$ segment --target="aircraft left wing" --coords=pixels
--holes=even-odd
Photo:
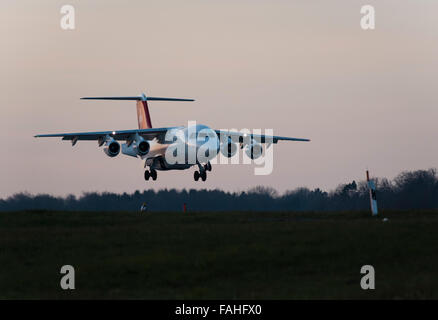
[[[288,141],[296,141],[309,142],[311,139],[297,138],[278,136],[274,136],[259,134],[247,134],[240,132],[229,131],[219,130],[215,130],[216,134],[220,137],[231,137],[232,141],[242,143],[246,140],[253,139],[260,143],[272,143],[276,144],[279,140]]]
[[[167,131],[178,128],[179,127],[165,127],[161,128],[140,129],[130,130],[109,131],[91,132],[66,133],[48,134],[40,134],[33,136],[37,138],[48,137],[62,137],[62,140],[71,140],[73,144],[80,140],[100,140],[106,137],[110,137],[116,140],[127,140],[134,135],[137,134],[141,136],[147,140],[152,140],[156,138],[160,140],[164,138]]]

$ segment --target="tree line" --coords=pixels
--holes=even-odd
[[[138,211],[141,205],[145,202],[149,211],[182,211],[185,202],[189,211],[350,211],[369,210],[369,192],[366,181],[352,181],[327,192],[320,189],[297,188],[280,195],[276,190],[268,187],[259,186],[243,192],[228,192],[220,190],[178,190],[172,189],[136,191],[130,194],[124,193],[120,194],[105,192],[87,192],[78,197],[71,195],[64,197],[57,197],[47,194],[32,195],[27,193],[18,193],[0,201],[0,211],[43,210],[76,211]],[[438,179],[436,169],[402,172],[392,180],[381,178],[374,179],[377,187],[377,197],[379,210],[438,209]]]

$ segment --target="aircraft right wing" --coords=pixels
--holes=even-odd
[[[153,140],[155,137],[159,140],[164,140],[166,132],[170,130],[180,128],[178,127],[165,127],[161,128],[139,129],[129,130],[109,131],[87,132],[67,133],[45,134],[40,134],[33,136],[37,138],[52,137],[60,137],[64,140],[71,140],[74,145],[78,140],[96,140],[96,141],[110,137],[116,140],[127,140],[131,137],[137,134],[141,136],[147,140]]]

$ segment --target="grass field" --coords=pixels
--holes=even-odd
[[[78,298],[203,299],[330,299],[334,298],[375,299],[415,299],[438,298],[438,212],[394,212],[384,214],[390,220],[382,223],[382,217],[373,218],[366,213],[155,213],[121,212],[117,213],[39,212],[0,213],[0,299]],[[376,274],[376,290],[365,290],[360,289],[361,265],[373,264]],[[75,267],[76,289],[64,291],[60,287],[60,267],[68,264]]]

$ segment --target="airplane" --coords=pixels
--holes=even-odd
[[[194,172],[194,180],[207,181],[207,172],[212,170],[210,160],[216,156],[219,151],[225,156],[230,158],[236,154],[239,145],[242,150],[245,146],[245,153],[252,159],[256,159],[262,155],[263,149],[262,144],[275,144],[279,141],[311,141],[308,139],[274,136],[219,130],[214,130],[205,125],[198,124],[191,126],[166,127],[156,128],[152,126],[148,103],[150,101],[195,101],[191,99],[148,97],[143,93],[138,96],[92,97],[83,97],[82,100],[125,100],[136,101],[138,129],[94,132],[63,133],[51,134],[39,134],[34,136],[35,138],[52,137],[60,137],[64,140],[70,140],[73,146],[80,140],[97,141],[99,147],[104,146],[104,153],[110,157],[115,157],[120,153],[142,159],[145,163],[144,168],[150,167],[144,171],[144,180],[157,180],[157,171],[178,170],[184,170],[196,165],[200,168]],[[176,154],[179,152],[183,153],[183,158],[178,161],[170,161],[169,154]],[[205,151],[203,157],[198,156],[201,150]],[[125,141],[120,148],[119,141]],[[169,152],[172,148],[173,152]]]

